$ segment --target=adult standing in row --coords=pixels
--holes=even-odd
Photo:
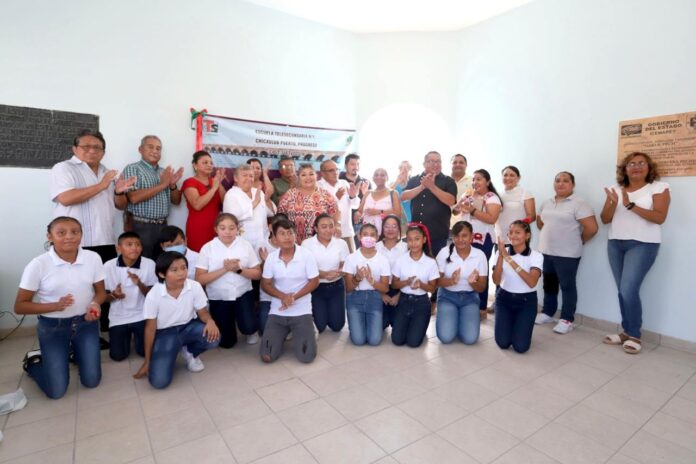
[[[471,191],[472,187],[472,177],[466,174],[466,171],[468,164],[467,158],[462,154],[454,154],[451,159],[451,176],[455,182],[457,190],[456,196],[456,200],[458,203],[462,196]],[[450,222],[450,228],[452,228],[460,219],[458,215],[453,213]]]
[[[285,157],[280,159],[278,163],[278,168],[280,173],[280,177],[273,180],[272,182],[273,190],[271,198],[274,204],[279,205],[281,199],[286,192],[297,185],[297,174],[295,168],[295,164],[292,158]]]
[[[390,190],[386,185],[388,178],[387,170],[379,168],[374,171],[373,180],[375,186],[375,190],[370,190],[363,198],[358,210],[360,219],[362,223],[369,223],[376,226],[378,237],[381,233],[382,229],[382,219],[388,215],[395,215],[401,218],[401,205],[398,194],[394,190]]]
[[[390,188],[396,191],[400,198],[406,188],[412,169],[410,162],[404,159],[399,165],[399,172],[395,181],[390,184]],[[400,219],[405,225],[411,222],[411,202],[408,200],[405,201],[401,200],[402,215]]]
[[[141,156],[141,161],[127,165],[124,169],[124,176],[138,178],[133,189],[127,193],[128,201],[128,211],[132,216],[132,230],[140,236],[143,247],[143,256],[153,259],[158,251],[158,238],[162,229],[166,226],[170,210],[170,204],[178,205],[181,200],[181,191],[176,187],[183,174],[183,166],[175,171],[169,166],[163,168],[158,164],[161,158],[162,146],[161,140],[155,135],[146,135],[142,139],[138,150]]]
[[[207,151],[201,150],[193,154],[192,164],[194,176],[186,179],[182,185],[182,190],[187,203],[188,213],[186,227],[187,247],[196,252],[200,252],[201,247],[215,238],[215,222],[220,211],[225,194],[225,190],[222,185],[225,175],[223,168],[215,169],[212,158]]]
[[[626,353],[636,354],[641,351],[642,304],[639,293],[641,285],[657,256],[661,240],[661,225],[666,219],[668,213],[670,200],[669,184],[659,181],[659,174],[655,162],[645,153],[636,152],[626,155],[617,168],[616,178],[617,184],[605,189],[606,199],[601,214],[603,224],[610,224],[608,246],[609,261],[618,290],[618,296],[624,333],[609,335],[603,341],[609,344],[621,344]]]
[[[535,324],[553,323],[553,316],[558,308],[559,285],[562,292],[563,306],[560,320],[552,330],[557,333],[566,334],[572,330],[577,301],[577,293],[576,278],[584,244],[598,232],[598,225],[592,208],[587,202],[574,194],[575,179],[572,173],[563,171],[557,174],[554,180],[555,196],[543,203],[537,217],[537,225],[540,230],[539,250],[543,255],[543,284],[544,292],[543,311],[536,316]]]
[[[360,203],[370,187],[370,182],[359,175],[360,161],[360,156],[356,153],[350,153],[345,157],[344,162],[345,171],[340,174],[339,178],[358,187],[358,196]],[[360,227],[360,219],[357,206],[352,211],[351,221],[353,226],[354,234],[358,234]],[[351,251],[355,250],[355,241],[354,246]]]
[[[278,212],[286,214],[288,218],[296,227],[296,239],[298,245],[313,234],[314,220],[322,213],[326,213],[334,218],[334,225],[339,227],[335,230],[340,230],[340,212],[333,196],[327,191],[317,186],[316,172],[311,164],[302,164],[299,170],[297,187],[293,187],[284,194],[278,206]]]
[[[336,200],[340,214],[340,237],[347,243],[351,253],[355,251],[355,243],[354,238],[355,234],[352,222],[352,210],[357,209],[360,204],[360,200],[358,196],[359,190],[358,186],[343,179],[339,179],[338,168],[337,164],[332,160],[326,160],[320,164],[321,179],[318,182],[318,186],[332,194]]]
[[[510,224],[517,220],[522,220],[528,223],[531,223],[536,220],[535,200],[532,194],[518,184],[521,177],[519,169],[516,166],[508,165],[501,171],[504,191],[500,193],[503,208],[495,224],[495,232],[497,237],[503,239],[505,244],[508,245],[509,241],[507,234]]]
[[[101,162],[105,154],[106,143],[102,134],[97,131],[83,130],[74,138],[72,150],[73,156],[69,159],[54,165],[51,171],[51,198],[54,203],[53,218],[64,216],[75,218],[81,225],[81,244],[82,248],[95,252],[99,255],[103,263],[116,257],[114,226],[115,209],[123,210],[127,203],[125,192],[134,185],[137,179],[134,177],[126,178],[124,174],[117,178],[117,171],[106,168]],[[103,303],[101,310],[100,327],[101,331],[108,331],[108,303]],[[102,348],[108,348],[108,343],[102,339]]]
[[[272,182],[269,177],[268,172],[269,166],[263,166],[261,162],[258,158],[251,158],[247,160],[246,164],[251,166],[253,168],[254,178],[253,187],[262,190],[269,199],[272,195],[274,190]]]

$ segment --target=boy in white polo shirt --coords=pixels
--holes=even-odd
[[[316,356],[317,349],[313,322],[311,292],[316,289],[319,283],[319,272],[313,256],[307,251],[295,244],[295,225],[289,220],[282,219],[273,223],[272,228],[279,249],[269,254],[265,262],[261,282],[261,289],[271,296],[271,306],[261,342],[260,352],[262,360],[269,363],[275,361],[283,353],[283,344],[289,332],[293,335],[294,352],[299,361],[305,363],[312,362]]]
[[[131,337],[135,342],[135,351],[140,356],[144,356],[144,325],[143,308],[145,297],[153,285],[157,283],[154,261],[142,256],[143,247],[139,235],[134,232],[124,232],[119,236],[117,245],[118,257],[108,261],[104,264],[107,299],[111,304],[109,315],[109,336],[110,346],[109,357],[115,361],[122,361],[130,355]]]

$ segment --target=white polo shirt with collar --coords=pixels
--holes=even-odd
[[[468,281],[469,275],[476,269],[480,276],[488,276],[488,263],[484,253],[478,249],[471,246],[469,254],[464,260],[460,257],[455,248],[453,248],[450,256],[450,247],[446,246],[440,250],[436,258],[436,261],[438,265],[439,271],[445,278],[451,278],[453,273],[458,269],[461,269],[459,281],[453,285],[445,288],[450,291],[456,292],[461,291],[469,292],[474,291]],[[448,256],[451,262],[447,262]]]
[[[513,268],[512,266],[503,260],[503,266],[500,287],[511,293],[516,293],[520,294],[534,292],[535,288],[530,288]],[[532,269],[537,269],[541,272],[543,269],[543,255],[539,252],[535,250],[531,250],[530,254],[526,256],[519,254],[511,255],[512,259],[525,271],[528,272]],[[497,263],[499,253],[495,251],[492,262]]]
[[[207,308],[207,299],[204,291],[201,285],[195,281],[187,279],[181,292],[177,298],[172,297],[167,291],[166,283],[157,283],[148,293],[145,299],[143,310],[143,315],[144,319],[157,319],[157,330],[186,324],[196,317],[196,311]]]
[[[358,195],[351,199],[348,192],[349,184],[345,179],[338,179],[336,184],[332,185],[324,179],[320,179],[317,183],[319,187],[327,191],[336,199],[340,213],[341,227],[341,237],[353,237],[355,234],[352,222],[352,210],[357,209],[360,205],[360,199]],[[345,193],[340,199],[336,196],[336,192],[341,188],[345,188]]]
[[[274,210],[269,209],[266,205],[264,195],[261,191],[261,200],[255,208],[253,206],[253,200],[255,197],[258,189],[252,187],[250,198],[239,186],[233,186],[225,195],[223,205],[223,212],[232,214],[239,220],[240,235],[254,246],[263,241],[264,238],[268,236],[268,222],[267,218],[274,214]]]
[[[145,286],[151,287],[158,283],[155,271],[155,261],[141,256],[132,267],[127,267],[121,256],[108,261],[104,265],[105,277],[105,286],[107,291],[112,291],[120,284],[121,290],[126,296],[122,299],[116,299],[110,303],[109,316],[109,327],[127,324],[143,320],[143,308],[145,296],[130,278],[128,272],[136,274]]]
[[[84,162],[75,156],[68,160],[58,163],[52,167],[50,190],[51,198],[54,203],[53,217],[64,216],[73,217],[81,223],[83,235],[81,246],[88,247],[115,244],[114,223],[114,218],[116,210],[114,203],[114,184],[110,183],[108,188],[100,192],[85,202],[68,206],[64,206],[58,202],[57,197],[62,193],[75,189],[85,188],[98,184],[108,170],[103,164],[99,165],[97,174]]]
[[[409,251],[397,259],[392,271],[392,275],[403,281],[415,276],[420,281],[426,283],[432,280],[437,280],[440,276],[436,261],[432,258],[424,254],[416,261],[411,257]],[[402,293],[414,295],[424,295],[427,293],[421,288],[413,289],[408,285],[401,289]]]
[[[287,264],[280,259],[280,249],[272,252],[265,262],[262,276],[266,279],[272,279],[274,287],[284,293],[295,293],[305,286],[310,280],[318,276],[318,268],[315,260],[311,253],[299,246],[295,246],[295,252],[291,261]],[[274,315],[290,317],[312,314],[311,293],[297,299],[288,309],[280,310],[281,302],[278,298],[272,297],[269,315]]]
[[[224,268],[224,259],[239,259],[240,268],[251,268],[261,264],[251,244],[242,237],[238,237],[228,246],[224,244],[216,237],[201,248],[197,258],[196,267],[209,272]],[[216,300],[233,301],[252,289],[252,284],[250,279],[234,272],[227,272],[217,279],[207,284],[206,291],[210,300]]]
[[[341,263],[344,263],[350,252],[347,243],[342,239],[332,237],[327,247],[318,241],[318,237],[315,235],[304,240],[301,246],[313,255],[317,264],[318,270],[323,272],[337,270],[341,271]],[[321,283],[335,282],[343,277],[340,277],[331,281],[327,279],[320,279]]]
[[[343,267],[343,272],[348,274],[355,275],[360,267],[369,266],[373,279],[378,282],[381,280],[381,277],[391,277],[391,270],[387,257],[377,251],[374,256],[370,258],[364,257],[360,248],[348,256]],[[374,287],[366,279],[362,279],[359,283],[355,290],[374,290]]]
[[[20,281],[19,287],[36,293],[39,303],[53,303],[58,301],[64,296],[70,294],[74,297],[74,304],[63,310],[42,314],[43,317],[60,318],[68,318],[85,314],[88,306],[95,297],[94,284],[105,279],[104,269],[99,255],[94,252],[80,248],[75,262],[69,263],[60,258],[51,246],[49,251],[33,259],[25,268]]]
[[[543,254],[560,257],[575,258],[581,257],[583,248],[582,237],[582,226],[578,220],[594,216],[594,212],[589,203],[573,194],[558,201],[554,196],[543,203],[539,211],[539,216],[544,224],[539,235],[538,249]]]

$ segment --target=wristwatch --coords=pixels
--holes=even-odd
[[[634,206],[635,208],[635,204],[634,202],[630,202],[626,205],[626,209],[631,210]]]
[[[243,270],[241,267],[236,271],[234,271],[238,274],[242,274]]]

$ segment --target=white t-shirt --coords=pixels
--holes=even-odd
[[[255,251],[259,257],[259,260],[261,260],[259,252],[261,248],[265,249],[269,255],[274,251],[278,249],[277,247],[271,244],[267,237],[262,243],[258,244]],[[260,291],[259,301],[271,302],[273,298],[269,295],[261,288]],[[265,263],[261,264],[265,266]]]
[[[343,272],[347,274],[355,275],[359,267],[369,266],[372,276],[378,283],[382,276],[387,277],[391,276],[390,266],[387,257],[377,252],[372,258],[366,258],[359,248],[357,251],[349,255],[344,264],[343,268]],[[362,279],[355,290],[374,290],[374,287],[366,279]]]
[[[609,239],[629,240],[634,240],[647,243],[661,243],[661,226],[642,218],[635,213],[625,208],[621,202],[622,195],[621,188],[617,183],[610,187],[618,196],[620,202],[617,206],[611,223],[610,224],[608,236]],[[654,181],[633,192],[628,193],[629,202],[633,202],[639,207],[651,210],[653,209],[653,195],[659,194],[669,189],[669,183],[658,181]]]
[[[258,189],[251,187],[251,198],[241,189],[234,185],[225,195],[223,205],[223,212],[233,214],[239,221],[240,236],[241,236],[254,246],[269,235],[267,217],[272,216],[275,212],[268,208],[265,202],[264,192],[261,192],[261,200],[255,208],[253,206],[253,200],[255,197]]]
[[[318,270],[314,256],[300,246],[295,246],[295,251],[292,260],[286,265],[280,258],[280,249],[270,253],[264,265],[262,277],[266,279],[272,279],[275,288],[284,293],[295,293],[305,286],[310,280],[318,276]],[[288,308],[281,311],[281,300],[272,296],[271,300],[271,306],[269,314],[290,317],[312,314],[311,293],[298,299]]]
[[[152,287],[158,282],[155,271],[155,262],[145,257],[140,257],[133,267],[127,267],[120,256],[104,263],[105,279],[105,286],[107,291],[112,291],[120,284],[121,290],[126,296],[122,299],[116,299],[110,303],[109,316],[109,327],[143,321],[143,308],[145,296],[134,282],[128,276],[129,272],[137,275],[145,286]]]
[[[68,160],[55,164],[51,170],[51,181],[50,190],[51,198],[54,203],[53,217],[66,216],[77,219],[82,227],[82,239],[81,246],[88,247],[115,244],[114,223],[115,210],[114,199],[114,183],[110,183],[109,187],[95,195],[85,202],[68,206],[61,205],[57,199],[60,194],[74,189],[90,187],[99,183],[108,170],[104,165],[99,165],[97,174],[84,162],[75,156]]]
[[[304,240],[301,246],[311,253],[314,257],[317,264],[318,270],[323,272],[337,270],[341,270],[341,264],[345,261],[349,254],[349,249],[347,243],[342,239],[332,237],[327,247],[320,243],[316,235]],[[331,281],[327,279],[320,279],[320,283],[334,282],[342,278],[340,277]]]
[[[143,310],[144,319],[157,319],[157,329],[164,329],[170,327],[186,324],[196,317],[196,311],[207,308],[207,299],[202,287],[199,283],[193,280],[187,279],[181,292],[177,298],[172,297],[167,291],[165,283],[158,283],[149,291],[145,299]]]
[[[530,288],[507,262],[503,261],[503,268],[500,287],[511,293],[528,293],[534,291],[534,288]],[[539,269],[540,273],[543,269],[543,255],[535,250],[531,250],[531,253],[527,256],[520,254],[513,255],[512,258],[522,269],[528,272],[533,268]],[[499,252],[495,251],[492,262],[497,263]]]
[[[415,276],[423,283],[438,279],[440,276],[436,261],[423,253],[418,261],[413,260],[408,252],[398,258],[393,268],[391,269],[392,275],[403,281]],[[413,289],[408,285],[399,290],[403,293],[415,295],[423,295],[427,293],[421,288]]]
[[[461,269],[459,281],[454,285],[445,288],[451,291],[465,291],[469,292],[474,291],[468,281],[469,275],[476,269],[480,276],[488,276],[488,263],[485,255],[481,250],[471,247],[469,255],[464,260],[460,257],[455,248],[452,249],[452,253],[450,258],[450,247],[446,246],[440,250],[436,258],[439,271],[445,278],[450,278],[457,269]],[[447,262],[448,256],[451,262]]]
[[[79,248],[75,263],[71,264],[61,259],[51,246],[49,251],[33,259],[25,268],[18,287],[35,293],[39,303],[54,303],[67,294],[72,294],[75,303],[61,311],[45,313],[41,316],[55,318],[69,318],[85,314],[88,306],[95,297],[94,284],[104,280],[105,276],[101,259],[97,253]]]
[[[546,200],[541,206],[539,215],[544,225],[540,232],[538,248],[541,253],[552,256],[578,258],[582,255],[582,227],[579,220],[595,215],[591,206],[584,200],[573,194],[559,201],[554,198]]]
[[[494,224],[489,224],[473,217],[468,213],[461,213],[455,223],[460,220],[467,221],[471,223],[473,230],[473,242],[475,243],[484,244],[487,235],[491,235],[491,240],[496,243],[495,228]],[[474,206],[479,210],[486,212],[487,210],[487,205],[501,205],[501,201],[495,193],[491,192],[487,192],[483,197],[483,199],[477,198],[473,200]]]
[[[514,221],[524,219],[527,215],[524,204],[526,200],[533,199],[533,195],[518,185],[512,189],[504,192],[500,194],[503,207],[498,218],[498,220],[495,224],[495,233],[498,238],[503,238],[505,244],[509,244],[509,240],[507,236],[510,224]]]
[[[240,268],[251,268],[261,264],[251,244],[242,237],[238,237],[228,246],[224,244],[216,237],[202,247],[198,256],[196,267],[209,272],[224,268],[224,259],[239,259]],[[235,272],[226,272],[222,276],[206,285],[206,290],[210,300],[218,300],[233,301],[252,289],[251,279]]]
[[[338,179],[337,183],[333,186],[324,179],[320,179],[317,183],[319,187],[327,191],[333,195],[337,202],[338,208],[340,212],[341,228],[341,237],[353,237],[355,234],[352,222],[352,209],[357,209],[360,204],[360,199],[357,195],[351,200],[348,193],[349,183],[343,179]],[[345,193],[339,200],[336,196],[336,192],[341,188],[345,188]]]

